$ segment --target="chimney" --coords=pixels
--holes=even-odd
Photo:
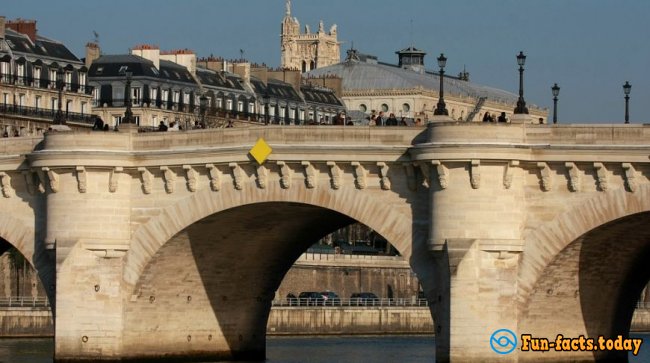
[[[94,42],[90,42],[86,44],[86,52],[85,65],[87,68],[91,68],[90,67],[94,61],[100,57],[100,48],[98,44]]]
[[[159,63],[160,57],[160,48],[156,45],[143,44],[141,45],[137,45],[131,50],[131,54],[134,55],[139,56],[148,60],[152,61],[156,69],[160,69]]]
[[[30,38],[32,42],[36,42],[36,36],[37,32],[36,25],[36,20],[25,20],[20,18],[13,21],[6,21],[6,27],[11,29],[15,31],[26,35]]]
[[[233,66],[233,73],[234,73],[240,76],[245,83],[250,83],[250,79],[251,71],[250,63],[246,62],[243,62],[239,63],[234,63]]]
[[[192,75],[196,75],[196,64],[197,66],[196,56],[194,52],[188,49],[177,49],[179,50],[166,51],[160,53],[160,59],[170,61],[185,67]]]
[[[4,16],[0,16],[0,39],[4,39],[5,37],[5,29],[6,19]]]

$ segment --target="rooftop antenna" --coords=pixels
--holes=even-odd
[[[99,35],[94,29],[93,31],[94,39],[94,43],[99,44]]]

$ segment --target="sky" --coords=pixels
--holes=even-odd
[[[646,106],[650,100],[650,1],[644,0],[320,0],[292,0],[292,15],[298,18],[303,29],[307,23],[314,32],[322,18],[327,31],[332,24],[337,24],[342,57],[352,44],[361,52],[378,56],[382,62],[398,63],[395,51],[412,45],[428,53],[425,63],[428,69],[437,70],[435,58],[442,52],[448,58],[446,72],[456,75],[466,67],[473,82],[517,93],[519,76],[516,55],[522,50],[527,56],[524,77],[524,96],[527,103],[553,109],[551,87],[555,82],[559,84],[558,118],[560,123],[623,123],[625,102],[622,85],[628,80],[632,86],[630,97],[630,123],[648,123]],[[39,34],[63,42],[80,58],[85,56],[84,45],[98,34],[103,54],[125,54],[133,46],[144,43],[157,45],[163,50],[191,48],[199,56],[221,56],[227,59],[239,58],[242,49],[247,60],[276,67],[280,62],[280,24],[285,12],[285,0],[188,0],[180,1],[158,0],[115,0],[105,1],[83,0],[8,0],[1,6],[0,13],[9,19],[21,18],[37,20]]]

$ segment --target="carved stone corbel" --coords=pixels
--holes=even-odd
[[[268,181],[268,170],[262,165],[258,165],[256,169],[257,181],[259,188],[264,189],[266,188]]]
[[[24,177],[28,193],[32,196],[35,192],[34,175],[32,171],[26,170],[22,170],[22,174]]]
[[[444,166],[441,162],[436,160],[437,161],[432,161],[432,166],[433,164],[436,168],[439,184],[441,188],[441,189],[445,189],[448,187],[449,173],[448,168]]]
[[[424,183],[425,183],[427,187],[431,187],[431,173],[430,162],[425,161],[421,161],[417,163],[418,167],[419,167],[424,179]]]
[[[291,170],[289,166],[283,161],[277,161],[277,164],[280,168],[280,184],[283,189],[289,189],[291,186]]]
[[[176,175],[168,166],[161,166],[159,170],[163,171],[163,175],[165,182],[165,188],[167,193],[170,194],[174,192],[175,191],[175,187]]]
[[[547,163],[545,162],[538,162],[536,165],[539,170],[541,182],[541,186],[543,191],[550,191],[552,187],[552,180],[551,171]]]
[[[110,171],[109,178],[109,191],[110,193],[114,193],[117,191],[119,182],[120,173],[124,172],[123,171],[123,167],[115,167]]]
[[[406,175],[407,185],[408,189],[412,191],[416,191],[417,189],[417,181],[415,173],[415,170],[412,162],[404,162],[403,165],[405,169]]]
[[[579,192],[580,190],[581,183],[580,176],[580,171],[575,164],[576,163],[570,162],[566,162],[565,165],[568,171],[569,178],[569,182],[570,190],[573,192]]]
[[[187,187],[190,192],[196,192],[196,191],[198,187],[198,172],[190,165],[184,165],[182,166],[185,171],[186,175],[186,181]]]
[[[355,181],[356,187],[359,189],[364,189],[367,187],[366,174],[367,172],[363,166],[358,162],[353,162],[350,164],[354,167]]]
[[[331,185],[333,189],[337,190],[341,187],[342,179],[342,172],[340,168],[335,162],[329,161],[328,160],[327,165],[330,169],[331,179]]]
[[[78,189],[80,193],[86,193],[87,191],[87,174],[84,166],[77,166],[75,169],[77,181],[78,183]]]
[[[139,173],[140,171],[141,177],[142,187],[145,194],[151,194],[152,191],[153,175],[151,172],[149,172],[147,168],[143,167],[140,167],[137,169]]]
[[[305,176],[305,184],[307,188],[311,189],[315,188],[317,184],[316,171],[316,170],[312,164],[308,161],[302,161],[301,164],[304,168]]]
[[[519,161],[517,160],[511,160],[506,166],[504,172],[503,184],[505,188],[506,189],[510,189],[512,185],[513,178],[514,172],[514,168],[518,167],[519,165]]]
[[[222,179],[222,175],[220,170],[213,164],[206,164],[205,166],[209,173],[211,190],[215,191],[219,191],[221,187]]]
[[[470,171],[470,183],[473,189],[478,189],[480,186],[480,160],[471,160]]]
[[[0,172],[0,182],[2,193],[5,198],[10,198],[12,194],[12,191],[10,183],[11,179],[9,175],[5,172]]]
[[[48,167],[44,167],[43,166],[42,171],[46,173],[49,181],[49,186],[53,193],[57,193],[59,191],[60,181],[59,175]],[[44,182],[44,180],[41,181]]]
[[[388,165],[384,162],[377,162],[377,166],[379,167],[380,183],[381,189],[384,190],[390,190],[391,186],[391,183],[389,178],[388,177],[388,173],[389,169]]]
[[[626,184],[630,192],[636,192],[637,188],[636,174],[636,170],[635,169],[631,163],[622,163],[622,167],[624,171],[625,178]]]
[[[243,171],[240,166],[236,163],[230,163],[228,164],[231,169],[233,178],[233,183],[236,190],[242,190],[243,188]]]
[[[599,188],[603,191],[607,191],[608,189],[608,185],[607,170],[604,165],[603,163],[594,163],[594,168],[596,171],[597,180]]]

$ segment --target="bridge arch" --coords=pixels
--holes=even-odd
[[[609,338],[628,334],[635,305],[643,288],[650,278],[650,270],[647,266],[647,261],[650,257],[650,186],[642,186],[634,194],[621,189],[602,193],[558,215],[551,221],[534,231],[527,240],[518,280],[521,317],[519,327],[521,333],[530,333],[535,336],[553,338],[558,334],[575,337],[582,335],[594,338],[600,335]],[[613,352],[607,353],[575,352],[575,357],[561,356],[567,359],[610,359],[616,361],[626,361],[627,354]]]
[[[369,192],[352,188],[333,190],[324,187],[312,189],[296,185],[288,191],[279,185],[268,185],[262,190],[252,182],[239,191],[213,191],[205,189],[178,201],[144,224],[134,235],[131,249],[127,254],[125,278],[133,288],[130,301],[125,308],[124,338],[125,350],[137,356],[146,356],[149,348],[156,346],[160,355],[160,341],[179,331],[183,332],[182,339],[175,337],[165,344],[166,354],[181,354],[186,357],[199,350],[211,352],[206,358],[264,358],[266,325],[274,292],[297,257],[317,239],[356,220],[375,230],[389,241],[406,259],[411,256],[414,244],[427,245],[423,234],[414,233],[409,205],[395,206],[397,199],[393,194],[383,199],[372,193],[390,193],[382,191]],[[426,264],[412,258],[411,264],[424,287],[427,283]],[[182,345],[186,336],[210,337],[213,341],[198,342],[190,348]],[[141,338],[154,325],[157,333]],[[215,342],[222,351],[214,352]]]

